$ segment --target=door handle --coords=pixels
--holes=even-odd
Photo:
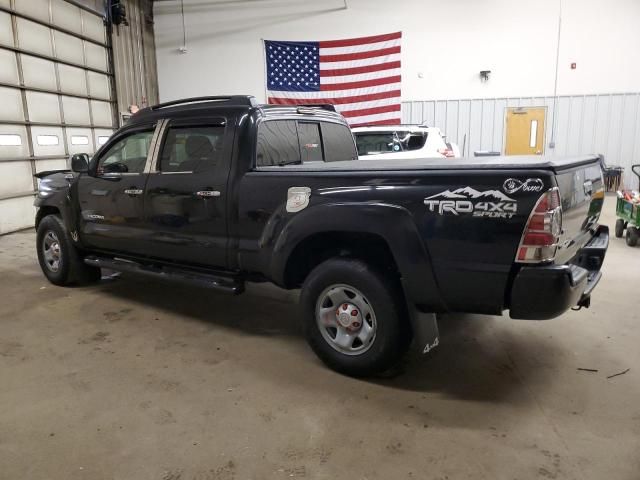
[[[125,188],[124,193],[131,196],[135,196],[139,195],[143,193],[143,191],[144,190],[133,187],[132,188],[126,189]]]
[[[203,191],[198,191],[197,190],[196,195],[202,198],[218,197],[222,196],[220,191],[212,190],[201,190]]]

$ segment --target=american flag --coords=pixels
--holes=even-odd
[[[267,96],[269,104],[334,104],[337,110],[344,115],[351,126],[383,124],[399,124],[401,119],[401,32],[351,39],[318,42],[278,41],[265,40],[265,50],[267,77]]]

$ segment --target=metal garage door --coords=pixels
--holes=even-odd
[[[64,0],[0,0],[0,234],[31,226],[34,218],[33,197],[37,184],[33,174],[41,171],[67,168],[69,154],[82,152],[93,153],[108,137],[114,129],[112,66],[109,42],[102,16]]]

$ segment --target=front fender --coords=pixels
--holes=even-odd
[[[381,237],[389,247],[400,273],[406,299],[410,303],[423,306],[431,312],[440,312],[446,310],[434,275],[428,250],[419,233],[412,215],[404,207],[383,203],[360,203],[343,202],[339,203],[328,203],[312,206],[290,217],[280,232],[275,242],[271,257],[270,269],[277,284],[284,284],[284,276],[288,258],[300,243],[314,234],[330,232],[369,233]]]
[[[62,173],[56,173],[41,179],[38,193],[34,201],[34,206],[38,208],[38,212],[36,216],[36,227],[42,218],[51,212],[57,211],[61,216],[64,224],[68,231],[73,232],[77,231],[76,217],[72,199],[73,193],[77,188],[77,182],[75,178],[68,178]]]

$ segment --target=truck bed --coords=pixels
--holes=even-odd
[[[587,155],[558,158],[547,156],[530,155],[532,156],[511,156],[447,159],[441,158],[423,159],[387,160],[362,160],[342,161],[326,163],[322,162],[311,162],[300,164],[282,166],[258,167],[260,171],[279,170],[284,168],[288,171],[369,171],[443,170],[474,169],[488,169],[513,170],[524,169],[528,170],[537,169],[551,170],[555,172],[593,163],[600,160],[597,155]]]

